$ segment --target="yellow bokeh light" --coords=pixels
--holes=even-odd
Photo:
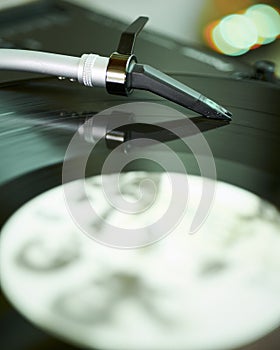
[[[238,14],[234,14],[225,17],[217,24],[213,30],[212,35],[212,39],[214,43],[218,50],[225,54],[235,56],[241,55],[245,53],[253,46],[257,43],[258,38],[258,34],[257,29],[254,23],[251,19],[244,15]]]
[[[204,31],[205,40],[211,48],[223,54],[234,56],[238,56],[243,54],[262,45],[271,43],[280,37],[280,13],[279,9],[273,7],[265,4],[257,4],[241,11],[237,14],[231,14],[208,24]]]
[[[280,33],[280,16],[278,12],[272,7],[268,5],[262,4],[258,4],[251,7],[246,11],[245,15],[254,22],[255,27],[256,26],[258,34],[258,39],[257,44],[267,44],[273,41],[277,38]]]

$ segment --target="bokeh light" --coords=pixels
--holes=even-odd
[[[257,29],[258,35],[258,44],[267,44],[273,42],[277,38],[280,33],[280,17],[279,13],[275,9],[270,6],[263,4],[259,4],[249,8],[246,12],[245,15],[253,21]]]
[[[251,19],[248,18],[243,15],[235,14],[224,17],[214,29],[213,32],[213,36],[212,36],[216,46],[219,50],[221,52],[231,56],[240,55],[246,53],[252,46],[256,44],[258,37],[257,29]]]
[[[221,19],[209,24],[205,30],[205,39],[209,46],[215,50],[226,55],[235,56],[243,55],[250,50],[265,44],[269,44],[278,38],[280,34],[280,16],[278,10],[269,5],[261,4],[257,4],[237,14],[231,14],[226,16]]]

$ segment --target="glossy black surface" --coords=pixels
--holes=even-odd
[[[17,178],[27,174],[62,162],[67,145],[78,126],[85,118],[112,106],[127,102],[140,101],[160,102],[176,108],[175,104],[170,103],[147,92],[135,92],[133,96],[127,97],[108,96],[105,90],[85,88],[76,83],[70,83],[53,79],[37,79],[16,84],[4,85],[0,88],[1,108],[0,153],[2,165],[0,176],[1,184],[6,185]],[[219,78],[208,78],[184,75],[176,75],[177,79],[190,85],[220,102],[233,111],[234,117],[231,123],[214,128],[219,121],[208,121],[210,130],[204,130],[206,138],[215,157],[219,179],[246,188],[275,203],[279,204],[279,169],[278,158],[280,146],[279,142],[280,124],[278,107],[279,89],[272,84],[249,81],[236,81]],[[170,145],[176,152],[185,154],[185,150],[180,148],[181,144],[178,140],[170,141]],[[194,113],[182,108],[181,112],[190,117],[198,116]],[[109,150],[105,148],[100,150],[100,160],[108,154]],[[196,172],[190,165],[189,172]],[[98,173],[99,169],[95,166],[94,172]]]

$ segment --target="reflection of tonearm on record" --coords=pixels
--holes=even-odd
[[[180,137],[175,132],[180,130],[180,134],[183,138],[193,136],[199,133],[215,129],[228,125],[229,121],[223,121],[195,116],[188,119],[194,127],[189,128],[190,123],[186,124],[186,116],[181,119],[173,119],[171,114],[167,121],[157,121],[164,118],[155,115],[147,116],[138,116],[120,111],[116,108],[108,114],[100,115],[94,113],[88,112],[81,116],[73,113],[70,119],[65,114],[61,119],[48,116],[43,120],[29,118],[29,123],[35,127],[41,127],[45,130],[49,129],[56,133],[74,134],[75,132],[79,133],[82,140],[93,144],[102,140],[106,142],[106,145],[109,149],[114,148],[126,143],[126,149],[133,145],[128,141],[134,141],[138,140],[138,145],[143,147],[152,145],[153,141],[164,142],[174,141]]]

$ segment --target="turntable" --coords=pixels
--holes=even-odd
[[[4,346],[10,349],[54,348],[131,349],[279,349],[279,242],[280,170],[278,161],[280,148],[279,82],[268,62],[260,62],[254,66],[193,46],[187,51],[186,45],[144,30],[138,37],[135,51],[138,60],[167,73],[173,78],[219,103],[233,114],[232,121],[208,118],[162,97],[143,90],[135,90],[130,96],[110,95],[103,89],[87,88],[67,79],[59,79],[28,72],[1,72],[0,186],[1,190],[1,280],[4,293],[1,316]],[[1,23],[1,48],[45,51],[76,56],[93,50],[108,57],[127,25],[62,1],[40,1],[4,12]],[[188,229],[197,217],[198,207],[203,217],[199,217],[194,235],[188,235]],[[202,61],[187,53],[196,52],[211,59]],[[87,196],[91,201],[94,215],[84,203]],[[9,18],[17,17],[17,24],[12,26]],[[130,241],[131,235],[135,230],[139,234]],[[125,242],[116,234],[124,232]],[[64,195],[68,201],[68,212],[64,204]],[[90,234],[86,233],[89,218]],[[96,34],[88,37],[89,30]],[[70,206],[74,197],[75,207]]]

